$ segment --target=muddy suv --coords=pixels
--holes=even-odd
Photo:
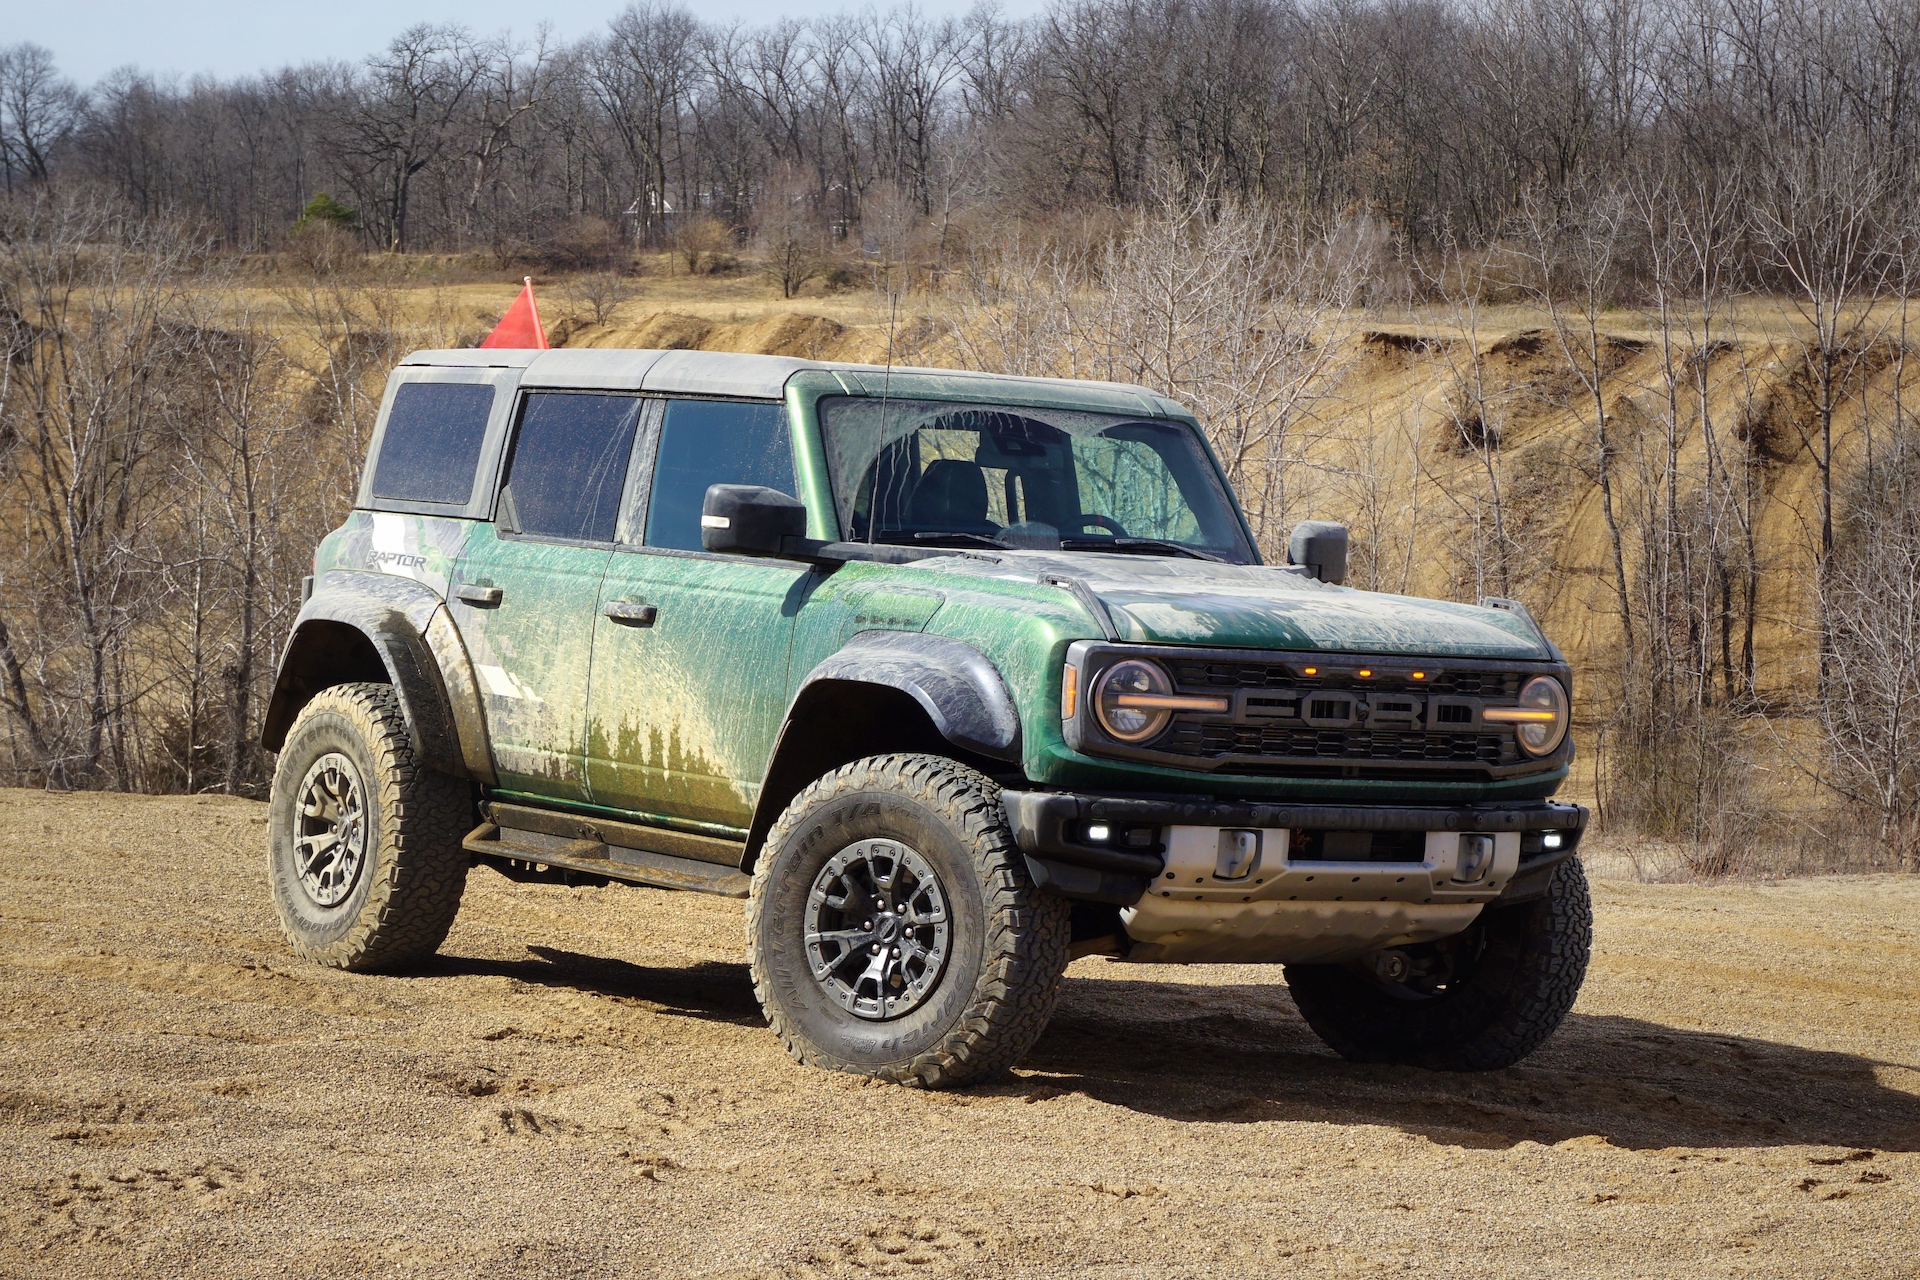
[[[1576,996],[1588,959],[1591,909],[1576,850],[1587,813],[1550,800],[1571,761],[1568,666],[1521,606],[1492,599],[1477,607],[1345,588],[1346,530],[1314,521],[1294,531],[1288,566],[1265,566],[1197,421],[1180,406],[1142,388],[690,351],[422,351],[391,376],[355,510],[323,543],[279,673],[262,740],[278,757],[270,819],[271,890],[288,938],[302,957],[350,970],[394,969],[431,954],[447,935],[472,865],[525,881],[635,884],[743,898],[753,985],[771,1026],[800,1062],[930,1086],[973,1080],[1013,1064],[1040,1036],[1070,958],[1099,954],[1134,963],[1280,963],[1302,1016],[1346,1058],[1476,1070],[1513,1064],[1552,1034]]]

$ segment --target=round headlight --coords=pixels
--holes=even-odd
[[[1165,697],[1174,691],[1170,679],[1158,665],[1147,661],[1134,659],[1117,663],[1102,673],[1095,686],[1093,704],[1096,717],[1104,731],[1119,742],[1141,743],[1162,731],[1170,720],[1172,712],[1166,708],[1128,704],[1141,697]]]
[[[1552,720],[1534,720],[1519,724],[1516,729],[1516,737],[1523,750],[1534,756],[1544,756],[1555,750],[1565,738],[1570,720],[1568,698],[1560,683],[1551,677],[1540,676],[1531,680],[1522,688],[1518,701],[1518,708],[1528,711],[1552,713]]]

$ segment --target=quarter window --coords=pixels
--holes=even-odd
[[[676,400],[667,403],[648,505],[645,540],[647,546],[688,550],[701,550],[700,518],[707,487],[720,483],[759,485],[791,494],[795,485],[786,411],[780,404]]]
[[[526,396],[502,502],[510,498],[520,532],[540,536],[599,542],[612,541],[641,402],[637,397],[592,394],[541,392]]]
[[[475,473],[494,398],[494,388],[490,385],[414,381],[398,387],[389,413],[372,484],[373,496],[381,499],[463,505],[470,500]]]

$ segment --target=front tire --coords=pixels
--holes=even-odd
[[[975,770],[934,755],[890,755],[858,761],[815,781],[792,802],[771,830],[754,871],[747,926],[754,989],[774,1033],[800,1063],[920,1086],[945,1087],[984,1079],[1004,1071],[1025,1054],[1045,1029],[1068,958],[1070,912],[1065,902],[1036,890],[1011,836],[996,784]]]
[[[456,916],[469,862],[460,842],[472,825],[472,801],[466,785],[415,761],[413,740],[391,685],[360,683],[329,687],[305,705],[289,732],[276,765],[269,810],[269,872],[273,898],[283,932],[297,955],[325,966],[357,971],[397,970],[436,952]]]
[[[1489,906],[1464,934],[1403,950],[1394,967],[1406,969],[1406,981],[1389,981],[1362,965],[1288,965],[1284,974],[1295,1004],[1310,1027],[1330,1047],[1349,1061],[1410,1065],[1449,1071],[1483,1071],[1508,1067],[1526,1057],[1552,1035],[1574,1003],[1585,976],[1591,948],[1592,912],[1587,880],[1581,863],[1571,858],[1556,868],[1544,897],[1508,907]]]

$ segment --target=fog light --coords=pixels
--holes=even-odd
[[[1542,834],[1541,843],[1543,849],[1552,850],[1563,847],[1564,838],[1562,833],[1555,831],[1549,831]]]
[[[1111,838],[1111,829],[1108,823],[1089,823],[1084,831],[1087,841],[1094,843],[1105,843]]]

